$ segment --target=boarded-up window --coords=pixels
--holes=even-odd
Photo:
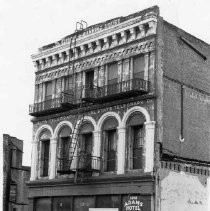
[[[133,58],[133,66],[134,78],[139,78],[144,79],[144,72],[145,64],[144,57],[143,55],[139,55]]]
[[[118,75],[118,64],[119,63],[115,62],[113,63],[112,63],[108,65],[108,84],[112,84],[117,83]]]

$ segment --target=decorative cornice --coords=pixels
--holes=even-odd
[[[91,42],[96,39],[104,37],[113,32],[120,30],[119,33],[125,27],[124,31],[132,25],[137,25],[141,24],[142,25],[147,22],[152,21],[157,21],[157,15],[155,12],[151,11],[141,16],[140,15],[136,16],[135,14],[131,15],[126,20],[125,17],[118,18],[111,20],[106,23],[102,23],[107,27],[101,27],[102,24],[96,24],[100,26],[95,26],[95,28],[101,29],[95,32],[92,29],[93,33],[89,34],[87,33],[90,29],[79,35],[77,39],[77,46],[83,44],[81,43],[85,44],[86,41]],[[41,48],[39,49],[39,53],[32,55],[32,59],[35,60],[42,58],[49,54],[56,53],[62,50],[68,49],[71,38],[75,36],[75,34],[68,36],[57,42]]]
[[[43,51],[40,53],[32,56],[35,68],[39,71],[42,71],[50,67],[52,68],[57,66],[63,63],[70,61],[90,55],[100,51],[109,50],[113,48],[127,43],[131,43],[132,41],[144,38],[156,33],[157,22],[157,18],[150,15],[144,20],[141,16],[110,28],[105,31],[100,32],[85,38],[78,38],[76,44],[72,50],[71,48],[71,56],[69,59],[69,48],[70,46],[69,41],[56,47]]]
[[[126,48],[121,48],[107,53],[107,50],[105,53],[98,56],[91,57],[87,59],[80,61],[74,63],[74,71],[77,72],[81,72],[81,71],[103,65],[110,62],[114,60],[120,60],[124,58],[127,58],[134,55],[141,53],[144,53],[155,50],[155,40],[154,38],[149,40],[141,42],[137,44],[130,45]],[[67,63],[65,66],[51,70],[52,71],[42,73],[36,76],[35,84],[43,83],[44,82],[72,74],[73,70],[71,65],[69,70],[69,66]]]

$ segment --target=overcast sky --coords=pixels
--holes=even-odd
[[[38,48],[42,46],[56,41],[75,31],[75,22],[82,20],[87,21],[89,26],[110,19],[120,16],[124,16],[144,9],[151,6],[158,5],[160,8],[160,13],[163,18],[169,22],[183,29],[210,44],[210,1],[206,0],[153,0],[0,0],[0,99],[0,110],[1,114],[0,123],[0,130],[1,134],[5,133],[18,138],[24,140],[24,165],[30,165],[30,155],[32,136],[32,125],[28,111],[29,104],[33,103],[35,74],[33,65],[30,57],[32,53],[36,53]]]

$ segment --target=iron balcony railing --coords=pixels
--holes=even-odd
[[[52,110],[58,108],[62,108],[63,104],[67,104],[66,103],[74,105],[76,102],[73,90],[68,90],[64,92],[60,92],[62,93],[58,94],[58,97],[52,99],[48,99],[41,102],[35,103],[31,105],[29,105],[29,113],[31,114],[40,113],[46,111]]]
[[[101,163],[101,158],[99,157],[85,154],[83,155],[75,156],[71,158],[62,157],[58,158],[58,173],[70,173],[77,170],[84,171],[95,171],[99,172],[100,171]]]
[[[37,103],[35,103],[31,105],[29,105],[29,112],[30,114],[39,112],[52,109],[55,108],[60,107],[61,103],[61,98],[60,97],[56,98],[47,100]]]
[[[140,93],[148,93],[149,91],[149,81],[144,80],[139,78],[135,78],[135,79],[128,80],[112,84],[110,84],[100,87],[85,87],[85,91],[84,98],[92,98],[96,99],[105,97],[115,95],[126,93],[133,93],[131,92]]]

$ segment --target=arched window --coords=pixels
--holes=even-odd
[[[92,158],[93,140],[93,132],[94,128],[92,124],[87,122],[82,125],[81,126],[79,138],[78,156],[79,162],[79,166],[77,167],[82,168],[89,169],[91,168]]]
[[[103,135],[103,145],[102,143],[103,151],[103,155],[104,159],[103,166],[103,170],[108,172],[111,171],[116,171],[116,166],[117,158],[116,160],[117,150],[117,132],[118,122],[115,118],[111,117],[111,118],[106,119],[102,127]]]
[[[143,114],[139,112],[134,112],[129,118],[126,125],[127,128],[126,129],[127,135],[126,133],[127,147],[127,165],[128,169],[143,169],[144,157],[143,155],[144,151],[145,131],[144,126],[145,118]]]
[[[49,130],[44,130],[40,135],[39,139],[41,148],[40,153],[40,176],[44,176],[42,177],[48,176],[49,162],[49,156],[50,142],[51,134]]]
[[[69,158],[69,152],[71,143],[70,139],[71,129],[67,126],[65,126],[61,128],[58,134],[58,164],[59,170],[68,170],[70,169]]]

